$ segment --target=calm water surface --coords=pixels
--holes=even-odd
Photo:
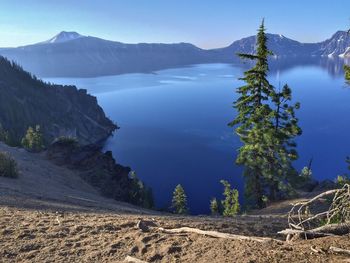
[[[235,113],[231,106],[236,97],[235,90],[241,83],[236,79],[242,75],[243,69],[229,64],[204,64],[188,67],[158,71],[154,74],[131,74],[93,78],[51,78],[45,80],[60,84],[73,84],[95,95],[108,116],[122,128],[106,143],[106,149],[111,150],[119,163],[130,166],[144,182],[153,188],[158,208],[169,206],[173,189],[179,182],[183,185],[188,195],[188,201],[193,214],[209,212],[209,199],[215,196],[221,198],[222,188],[219,179],[226,179],[239,190],[243,191],[243,180],[241,176],[241,168],[234,164],[236,151],[240,144],[238,139],[227,125],[234,117]],[[313,158],[313,174],[317,179],[333,178],[338,174],[346,172],[345,156],[350,154],[349,130],[350,126],[350,89],[345,86],[340,65],[331,61],[321,65],[311,64],[275,68],[270,74],[270,80],[274,85],[288,83],[293,90],[294,99],[301,102],[301,109],[297,112],[303,132],[302,136],[298,139],[298,150],[301,158],[294,164],[299,170],[308,163],[309,159]]]

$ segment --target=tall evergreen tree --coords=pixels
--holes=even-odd
[[[276,92],[275,88],[268,82],[267,75],[269,70],[268,61],[268,56],[272,54],[267,45],[267,37],[265,33],[264,20],[258,31],[256,54],[237,54],[243,59],[247,59],[256,63],[254,66],[244,73],[242,80],[246,83],[237,89],[239,97],[234,103],[234,107],[237,111],[237,117],[229,124],[232,126],[238,126],[235,130],[244,145],[239,150],[236,163],[244,166],[244,174],[246,178],[246,196],[253,201],[253,204],[261,208],[265,205],[266,194],[272,199],[277,199],[277,192],[286,191],[288,185],[286,182],[288,176],[296,174],[291,164],[292,160],[297,159],[297,154],[295,150],[295,144],[292,140],[295,136],[299,135],[301,131],[297,124],[294,110],[299,108],[299,104],[293,105],[289,105],[291,98],[291,90],[286,84],[280,92]]]
[[[268,57],[271,53],[267,47],[267,38],[265,33],[264,20],[262,23],[258,31],[257,38],[257,54],[237,54],[240,58],[249,60],[256,63],[253,67],[244,73],[244,77],[239,79],[244,81],[246,84],[238,88],[237,93],[241,96],[234,102],[234,106],[237,110],[237,116],[230,124],[231,126],[240,125],[236,128],[236,132],[244,144],[239,150],[236,163],[245,166],[244,174],[246,178],[246,193],[247,197],[251,198],[258,207],[264,207],[263,197],[262,164],[264,153],[262,146],[264,139],[264,127],[266,127],[266,116],[270,115],[272,110],[267,102],[273,90],[272,86],[267,79],[268,69]]]
[[[172,206],[172,207],[177,214],[186,214],[188,213],[187,198],[186,194],[183,188],[180,184],[178,184],[175,189],[173,193]]]

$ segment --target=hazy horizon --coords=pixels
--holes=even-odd
[[[0,47],[15,47],[37,43],[51,38],[61,31],[74,31],[82,34],[125,43],[171,43],[188,42],[205,49],[224,47],[241,38],[254,35],[261,19],[265,17],[268,33],[280,34],[303,43],[313,43],[323,41],[339,30],[345,30],[349,25],[349,14],[350,2],[339,0],[337,5],[328,1],[294,1],[288,4],[288,11],[283,2],[275,0],[264,2],[255,0],[243,1],[225,1],[205,3],[196,0],[189,2],[184,0],[167,2],[156,0],[141,2],[131,0],[127,2],[104,0],[98,2],[92,1],[70,1],[64,0],[56,2],[37,0],[29,0],[24,3],[17,0],[3,0],[0,6]],[[322,32],[318,29],[322,26]]]

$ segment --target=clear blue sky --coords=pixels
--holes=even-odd
[[[204,48],[223,47],[240,38],[254,34],[262,18],[265,17],[268,31],[272,33],[279,33],[291,38],[304,42],[314,42],[323,40],[329,37],[337,30],[343,30],[350,27],[350,0],[0,0],[0,47],[11,46],[16,46],[43,41],[64,30],[69,31],[76,31],[80,33],[128,43],[147,42],[190,42]]]

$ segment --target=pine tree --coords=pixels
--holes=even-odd
[[[244,175],[246,179],[246,194],[248,199],[253,201],[253,204],[260,208],[265,206],[267,195],[270,199],[274,200],[289,191],[288,177],[298,176],[295,170],[292,166],[292,161],[298,158],[297,153],[295,149],[296,145],[293,139],[302,133],[295,115],[295,110],[299,108],[300,104],[290,105],[292,97],[290,89],[286,84],[281,91],[277,92],[267,79],[267,75],[269,70],[268,61],[268,56],[273,53],[267,48],[267,38],[263,21],[258,31],[256,54],[237,54],[243,59],[247,59],[256,62],[254,66],[244,73],[242,80],[246,83],[237,89],[239,97],[234,103],[234,107],[237,111],[237,117],[228,125],[233,126],[238,126],[235,131],[244,145],[239,150],[236,163],[244,166]]]
[[[219,203],[216,198],[214,198],[210,200],[210,206],[211,214],[214,215],[218,215],[220,214],[219,207]]]
[[[178,184],[175,189],[173,193],[172,205],[172,209],[173,207],[175,213],[180,214],[186,214],[188,213],[187,198],[187,197],[183,188],[180,184]]]
[[[267,157],[270,170],[267,175],[268,182],[270,190],[269,193],[270,200],[275,200],[289,193],[291,187],[287,181],[292,181],[299,175],[292,165],[292,161],[296,160],[298,156],[296,149],[296,144],[294,140],[295,137],[301,135],[302,131],[298,124],[298,120],[295,115],[295,110],[300,109],[300,103],[290,104],[292,97],[292,92],[288,85],[284,85],[281,91],[272,93],[272,101],[274,105],[273,118],[272,116],[273,129],[268,134],[267,138],[270,138],[270,150],[269,148]]]
[[[263,195],[262,169],[265,153],[263,146],[265,139],[265,130],[270,128],[265,117],[270,115],[272,110],[267,102],[269,99],[270,94],[273,93],[273,88],[267,79],[268,69],[268,57],[271,53],[267,47],[267,38],[265,33],[264,20],[258,30],[257,39],[257,54],[238,54],[239,58],[251,60],[255,62],[255,66],[244,73],[244,77],[240,79],[247,84],[238,88],[237,92],[240,96],[234,103],[234,108],[237,109],[237,117],[228,125],[232,126],[239,125],[236,129],[236,132],[244,144],[239,150],[236,163],[245,166],[244,174],[246,178],[246,195],[260,208],[264,206]]]
[[[232,216],[236,215],[239,211],[240,207],[238,197],[239,199],[239,195],[238,190],[234,189],[231,189],[231,185],[226,181],[224,180],[219,181],[224,185],[224,191],[223,196],[224,194],[225,198],[222,202],[223,210],[223,215],[226,216]]]

